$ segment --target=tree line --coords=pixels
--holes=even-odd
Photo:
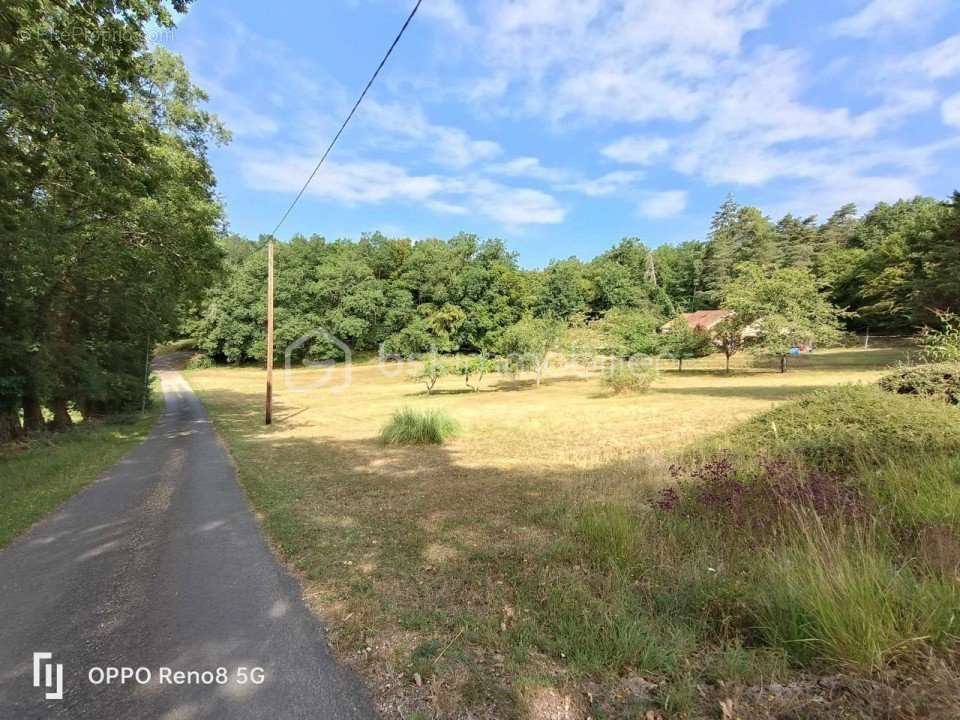
[[[215,178],[206,159],[208,144],[227,140],[226,130],[201,106],[205,95],[193,85],[179,57],[147,45],[143,27],[152,22],[164,28],[172,25],[170,10],[186,11],[183,0],[103,0],[97,3],[34,0],[6,5],[0,12],[0,310],[0,441],[43,427],[66,428],[78,414],[88,418],[140,407],[145,391],[145,365],[152,344],[170,334],[180,322],[182,304],[199,299],[218,271],[223,210],[215,195]]]
[[[516,334],[512,329],[524,318],[557,319],[573,329],[604,329],[606,338],[617,337],[621,353],[683,352],[680,331],[670,339],[656,337],[656,329],[682,311],[735,307],[744,323],[748,317],[784,325],[773,335],[786,337],[787,326],[822,340],[844,329],[906,334],[935,321],[935,310],[960,307],[960,193],[946,203],[923,197],[877,206],[860,219],[853,205],[845,205],[824,222],[788,215],[775,223],[754,207],[739,206],[729,197],[714,215],[706,239],[650,249],[637,238],[626,238],[591,261],[572,258],[553,261],[541,270],[524,270],[502,241],[461,233],[448,240],[392,238],[375,231],[356,241],[299,235],[277,246],[276,330],[278,356],[297,339],[319,326],[356,350],[381,350],[387,354],[413,355],[429,352],[495,353]],[[220,241],[226,257],[223,276],[183,323],[184,332],[198,339],[202,351],[229,363],[265,360],[265,237],[255,241],[232,235]],[[320,337],[300,350],[311,357],[338,357],[339,349]],[[770,354],[782,356],[781,350],[771,338]],[[731,353],[737,351],[733,328],[729,333]],[[713,348],[693,338],[687,345]]]

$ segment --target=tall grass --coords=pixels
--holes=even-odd
[[[771,551],[764,559],[757,581],[754,605],[761,630],[769,644],[782,647],[799,663],[825,659],[866,669],[880,668],[887,660],[922,643],[934,644],[958,631],[958,595],[951,579],[918,573],[908,562],[895,559],[886,551],[881,533],[874,527],[826,528],[817,518],[808,518],[790,541]]]
[[[422,411],[405,407],[394,412],[390,419],[381,430],[381,439],[388,444],[442,444],[445,440],[454,436],[459,430],[459,424],[445,412],[441,410],[431,410]]]
[[[866,493],[888,510],[899,525],[909,528],[940,525],[960,532],[960,454],[921,460],[913,459],[890,460],[877,466],[866,466],[858,473],[859,481]]]

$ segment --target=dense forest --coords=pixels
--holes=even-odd
[[[190,81],[180,58],[160,48],[149,50],[143,29],[149,22],[168,27],[173,22],[167,3],[160,0],[118,0],[80,4],[42,0],[6,5],[0,12],[0,387],[0,441],[44,426],[63,429],[79,411],[85,419],[140,406],[145,392],[145,361],[152,344],[173,332],[181,305],[213,281],[222,255],[217,243],[223,212],[215,193],[215,179],[206,157],[208,145],[227,138],[216,118],[200,108],[205,96]],[[172,7],[181,12],[187,3],[175,0]]]
[[[312,328],[323,327],[355,349],[376,350],[382,342],[386,353],[415,354],[436,348],[439,352],[496,350],[502,332],[525,316],[550,318],[578,324],[625,314],[651,332],[678,312],[721,307],[731,284],[752,269],[796,271],[792,277],[811,283],[837,308],[849,311],[843,318],[849,330],[908,335],[923,325],[938,322],[934,311],[960,307],[960,194],[948,202],[922,197],[877,206],[859,219],[854,205],[844,205],[824,222],[788,215],[774,223],[757,208],[740,206],[730,198],[715,213],[706,239],[650,248],[638,238],[626,238],[590,262],[573,257],[552,262],[543,270],[523,270],[503,241],[462,233],[448,240],[392,238],[374,232],[356,241],[297,236],[277,246],[277,353]],[[264,359],[266,261],[263,243],[230,236],[223,239],[224,274],[184,325],[184,332],[197,338],[203,351],[230,362]],[[336,355],[336,350],[321,340],[309,350],[315,356]]]

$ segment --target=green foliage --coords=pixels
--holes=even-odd
[[[215,365],[214,361],[208,356],[204,354],[198,354],[191,357],[186,364],[186,369],[191,370],[204,369],[214,367]]]
[[[960,362],[927,365],[905,366],[879,379],[879,387],[887,392],[903,395],[914,395],[941,401],[954,405],[960,404]]]
[[[949,311],[935,311],[940,326],[935,328],[924,326],[919,337],[919,343],[921,350],[921,358],[926,362],[960,362],[960,315]]]
[[[931,455],[936,453],[960,451],[960,410],[946,405],[918,402],[908,397],[889,394],[872,385],[841,385],[817,391],[795,402],[773,409],[755,417],[725,436],[721,441],[723,445],[749,454],[762,451],[775,455],[785,454],[801,458],[819,468],[850,471],[865,463],[876,463],[890,457]]]
[[[421,365],[417,372],[411,378],[424,383],[428,394],[431,394],[438,380],[450,372],[450,367],[445,361],[441,360],[435,356],[429,356],[423,360]]]
[[[669,328],[664,331],[659,341],[658,350],[661,356],[678,360],[678,368],[682,371],[683,360],[708,356],[715,351],[716,347],[709,333],[698,328],[691,327],[683,315],[679,315],[671,321]]]
[[[604,385],[610,389],[614,394],[635,393],[642,393],[648,391],[657,378],[657,372],[654,368],[635,366],[631,362],[623,363],[614,363],[614,364],[605,371],[603,377]]]
[[[559,321],[548,319],[526,317],[508,328],[501,335],[498,347],[500,354],[505,357],[510,368],[515,372],[532,369],[536,374],[536,385],[540,384],[548,353],[557,348],[563,335],[564,325]]]
[[[459,431],[459,425],[444,411],[431,409],[422,411],[406,407],[394,412],[390,419],[381,430],[381,438],[385,444],[441,444],[446,440],[454,436]]]
[[[462,376],[466,385],[475,392],[479,392],[484,378],[488,374],[494,372],[497,366],[494,360],[484,355],[476,356],[459,357],[452,361],[448,368],[451,374]]]
[[[734,310],[739,322],[753,324],[760,334],[750,342],[750,346],[756,353],[780,357],[781,372],[786,369],[786,358],[792,347],[803,344],[830,344],[840,338],[840,319],[846,314],[834,307],[820,290],[817,280],[808,271],[796,268],[783,268],[772,272],[758,265],[748,263],[738,267],[738,277],[723,289],[724,307]]]
[[[652,313],[649,309],[637,308],[616,308],[609,309],[593,326],[607,339],[602,345],[603,351],[621,357],[632,357],[638,355],[652,355],[658,351],[659,343],[656,332],[660,324],[660,317]]]
[[[143,374],[146,349],[176,332],[182,306],[198,301],[217,271],[220,255],[215,240],[223,217],[206,155],[209,144],[226,140],[227,134],[214,117],[200,107],[206,96],[192,84],[181,60],[162,48],[149,49],[144,29],[150,22],[166,28],[173,24],[168,5],[158,0],[110,0],[90,6],[45,2],[26,3],[5,14],[0,33],[4,68],[16,68],[16,80],[0,82],[0,161],[5,169],[0,195],[0,326],[0,368],[0,441],[19,431],[18,408],[23,408],[26,429],[33,429],[41,405],[51,410],[56,428],[68,425],[72,408],[90,417],[138,407],[144,391]],[[186,2],[175,2],[174,8],[185,11]]]

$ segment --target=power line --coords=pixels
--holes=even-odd
[[[348,124],[375,80],[409,25],[423,0],[418,0],[404,23],[360,95],[342,124],[304,184],[269,236],[274,237],[279,229],[303,195],[307,188]]]

